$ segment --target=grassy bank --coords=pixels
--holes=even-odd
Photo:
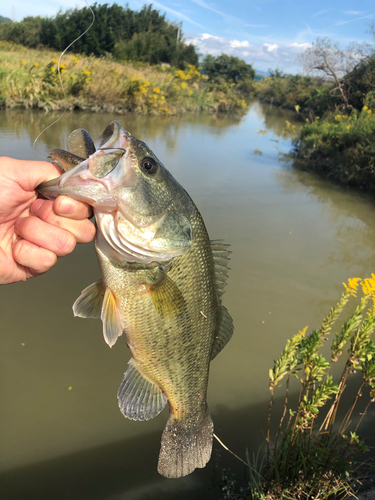
[[[338,113],[330,115],[323,120],[315,119],[312,123],[307,122],[302,129],[300,137],[295,141],[293,155],[297,160],[297,165],[340,183],[346,185],[358,187],[367,191],[375,191],[375,109],[364,106],[361,112],[353,111],[349,116]]]
[[[49,110],[70,109],[124,113],[130,111],[148,114],[178,114],[186,112],[243,112],[248,108],[242,96],[236,92],[231,84],[217,85],[207,82],[195,66],[190,65],[185,71],[166,66],[151,66],[139,63],[134,65],[115,62],[110,56],[100,58],[69,54],[64,56],[61,68],[61,75],[66,95],[65,100],[58,76],[57,67],[57,59],[60,54],[53,51],[30,49],[8,42],[0,41],[0,106],[4,108],[21,107]]]

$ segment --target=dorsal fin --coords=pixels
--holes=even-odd
[[[224,240],[211,240],[211,245],[213,257],[215,268],[215,274],[218,296],[222,297],[228,276],[229,269],[228,265],[230,258],[230,254],[232,253],[229,249],[230,245],[222,242]]]

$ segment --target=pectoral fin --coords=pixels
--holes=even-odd
[[[129,362],[129,367],[125,374],[122,382],[118,391],[118,401],[119,407],[124,416],[133,420],[148,420],[153,418],[161,412],[167,402],[167,399],[157,385],[144,377],[136,367],[132,358]]]
[[[118,337],[123,333],[123,329],[118,311],[117,309],[115,297],[112,291],[108,288],[106,288],[103,301],[101,313],[101,317],[103,324],[103,332],[104,338],[107,344],[111,347],[116,343]]]
[[[179,314],[183,311],[185,303],[184,297],[179,289],[172,279],[168,277],[164,272],[160,271],[156,275],[155,280],[151,283],[143,283],[159,315],[168,318]]]
[[[92,318],[96,319],[101,317],[102,305],[105,292],[105,288],[102,281],[98,281],[85,288],[81,293],[81,294],[73,304],[73,311],[74,315],[83,318]]]
[[[214,342],[213,348],[211,356],[211,360],[214,359],[230,340],[233,334],[234,324],[233,326],[233,321],[227,309],[222,305],[221,314],[221,319],[218,332]]]

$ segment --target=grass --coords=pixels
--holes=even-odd
[[[349,498],[357,490],[358,477],[365,477],[368,471],[364,465],[356,461],[356,456],[369,450],[357,433],[361,423],[368,411],[370,404],[375,401],[375,344],[371,339],[375,326],[375,274],[370,279],[353,278],[349,280],[339,301],[329,312],[319,329],[307,334],[307,326],[288,341],[284,350],[269,371],[269,387],[271,394],[269,406],[265,454],[259,452],[251,458],[247,451],[248,480],[245,486],[240,486],[231,472],[224,469],[222,476],[222,491],[226,500],[292,500],[312,499],[319,500]],[[332,338],[330,354],[327,360],[322,354],[322,348],[332,334],[334,326],[349,301],[356,304],[354,311]],[[284,403],[274,425],[274,401],[276,388],[285,381]],[[295,403],[291,397],[290,386],[293,379],[297,380],[298,398]],[[351,377],[356,385],[354,394],[342,397]],[[340,359],[343,367],[340,377],[332,375],[333,367]],[[355,298],[359,289],[363,292],[359,300]],[[357,408],[361,397],[366,403]]]
[[[237,112],[242,113],[247,110],[247,104],[241,95],[235,92],[232,85],[209,85],[199,71],[190,64],[185,71],[166,66],[151,66],[143,64],[118,63],[110,56],[100,58],[69,54],[64,56],[61,67],[61,76],[66,94],[66,100],[60,84],[57,65],[58,54],[50,50],[34,50],[8,42],[0,41],[0,106],[8,108],[17,107],[43,109],[47,111],[61,109],[75,109],[124,113],[130,111],[142,113],[167,115],[188,112]]]

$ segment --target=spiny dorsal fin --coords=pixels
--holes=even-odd
[[[118,401],[119,407],[124,416],[133,420],[150,420],[160,413],[167,403],[167,399],[158,386],[153,383],[144,377],[135,365],[133,358],[129,362],[129,366],[125,374],[122,382],[118,391]]]
[[[111,347],[116,343],[118,337],[123,333],[123,329],[117,308],[116,303],[115,297],[112,291],[108,288],[106,288],[102,306],[101,314],[101,318],[103,323],[103,332],[104,338],[107,344]]]
[[[233,321],[227,309],[223,306],[221,306],[221,318],[217,335],[214,342],[211,356],[211,360],[213,360],[225,346],[229,341],[232,337],[234,328]]]
[[[88,131],[82,128],[80,128],[73,131],[69,136],[67,142],[67,148],[69,152],[86,159],[96,151],[94,143]]]
[[[179,289],[172,279],[168,277],[165,273],[158,270],[152,283],[143,283],[156,309],[160,316],[168,318],[178,315],[183,311],[185,303],[184,297]]]
[[[74,303],[73,306],[73,310],[74,316],[85,318],[93,318],[95,319],[100,318],[101,314],[103,300],[105,292],[105,288],[101,280],[100,280],[90,285],[82,291],[80,295]]]
[[[223,240],[211,240],[211,245],[213,257],[215,268],[215,274],[218,296],[222,297],[228,276],[229,269],[228,265],[230,258],[230,254],[232,253],[229,249],[230,245],[223,243]]]

